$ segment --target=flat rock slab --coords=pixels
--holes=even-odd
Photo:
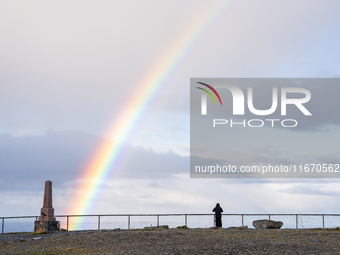
[[[283,226],[283,222],[279,221],[275,221],[269,220],[263,219],[265,220],[257,220],[253,221],[252,225],[257,229],[279,229]]]

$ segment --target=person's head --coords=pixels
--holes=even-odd
[[[217,202],[216,207],[220,207],[220,204],[218,203]]]

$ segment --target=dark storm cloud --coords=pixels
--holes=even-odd
[[[87,164],[100,144],[104,142],[104,138],[75,131],[49,131],[46,135],[36,136],[29,135],[20,137],[14,137],[8,134],[0,134],[0,167],[1,171],[0,190],[32,190],[41,189],[41,183],[48,179],[53,181],[54,186],[59,187],[69,182],[75,181],[83,172]],[[129,156],[122,160],[122,163],[117,170],[122,178],[144,179],[145,178],[161,178],[170,177],[174,174],[179,173],[187,173],[189,170],[189,161],[188,157],[182,157],[173,153],[158,153],[148,150],[125,145],[125,154]]]
[[[126,150],[128,155],[123,161],[125,161],[121,165],[118,170],[121,174],[120,173],[120,177],[125,178],[150,179],[154,179],[171,178],[175,174],[182,174],[189,173],[189,156],[181,156],[177,154],[168,152],[169,153],[158,153],[138,147],[134,147],[128,146]]]
[[[1,190],[34,190],[38,187],[46,180],[52,180],[55,186],[60,186],[65,182],[72,180],[78,175],[84,163],[90,155],[92,149],[96,147],[98,140],[96,137],[75,132],[48,132],[44,136],[30,136],[14,137],[8,134],[0,134],[0,167],[2,175],[1,181]]]

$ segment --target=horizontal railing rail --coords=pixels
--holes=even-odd
[[[127,217],[127,229],[131,229],[131,217],[156,217],[157,225],[158,227],[160,224],[160,217],[179,216],[185,217],[183,222],[186,227],[188,224],[188,216],[214,216],[214,213],[204,214],[199,213],[195,214],[189,213],[190,214],[168,213],[161,213],[159,214],[99,214],[73,215],[55,215],[55,218],[66,218],[66,230],[69,230],[69,222],[70,218],[97,217],[97,229],[101,231],[101,218],[106,217]],[[333,213],[325,214],[308,214],[304,213],[300,214],[292,214],[284,213],[280,214],[276,213],[272,214],[264,213],[238,214],[222,213],[222,216],[230,217],[235,216],[240,216],[242,226],[244,226],[244,221],[245,217],[256,216],[263,216],[268,217],[269,221],[273,216],[290,216],[295,217],[295,228],[298,229],[299,227],[299,217],[321,217],[322,224],[322,228],[325,228],[325,217],[339,217],[340,214],[331,214]],[[39,216],[11,216],[7,217],[0,217],[1,227],[1,233],[4,234],[6,220],[25,219],[33,219],[38,220]]]
[[[186,215],[199,216],[203,216],[214,215],[214,213],[208,213],[204,214],[198,213],[194,214],[194,213],[159,213],[155,214],[92,214],[76,215],[78,214],[72,215],[55,215],[55,217],[83,217],[104,216],[154,216],[158,216],[156,215],[165,216],[181,216]],[[249,216],[265,216],[269,215],[276,216],[292,216],[296,215],[303,216],[319,216],[323,215],[328,216],[340,216],[340,214],[304,214],[300,213],[296,214],[280,213],[274,213],[276,214],[270,213],[271,214],[266,213],[262,213],[240,214],[232,214],[222,213],[222,215],[229,216],[242,216],[240,215]],[[41,215],[36,216],[35,215],[31,216],[0,216],[0,219],[21,218],[39,218],[40,216]]]

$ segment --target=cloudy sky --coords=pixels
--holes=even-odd
[[[227,213],[339,213],[340,188],[338,179],[190,179],[189,170],[190,136],[190,78],[241,77],[299,77],[314,78],[339,77],[340,71],[339,31],[340,23],[340,1],[286,0],[278,1],[203,1],[199,0],[163,1],[0,1],[0,216],[39,215],[45,179],[53,182],[54,207],[56,214],[74,213],[72,207],[79,193],[80,184],[86,182],[82,177],[89,161],[105,141],[122,139],[107,131],[110,127],[121,124],[121,115],[128,108],[144,108],[131,130],[128,136],[124,137],[118,164],[114,165],[100,186],[95,202],[91,204],[91,213],[209,213],[218,201]],[[292,150],[289,157],[293,158],[311,151],[325,160],[339,160],[339,154],[332,150],[339,131],[339,113],[335,112],[327,117],[327,126],[317,130],[306,125],[298,131],[285,134],[293,139],[301,137],[309,142],[300,146],[296,155]],[[148,85],[148,77],[161,77],[147,103],[141,105],[131,104],[132,98],[140,96]],[[323,100],[320,107],[339,106],[333,96],[339,92],[338,88],[329,102],[327,92],[318,96]],[[318,154],[312,139],[328,148],[327,153]],[[253,150],[246,145],[238,143],[239,149]],[[263,149],[270,145],[263,140]],[[262,156],[252,152],[251,157]],[[276,152],[281,146],[276,144]]]

